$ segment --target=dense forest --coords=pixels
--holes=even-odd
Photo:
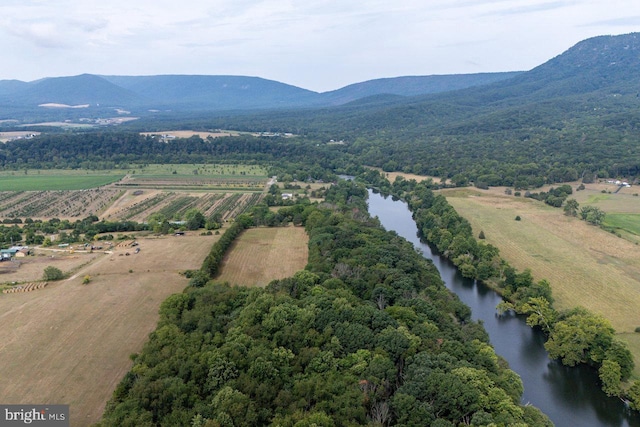
[[[134,355],[134,366],[119,385],[99,426],[149,426],[156,425],[229,426],[276,425],[283,426],[430,425],[434,426],[475,425],[511,425],[550,426],[550,421],[534,407],[519,405],[523,385],[517,375],[495,354],[481,325],[470,320],[470,310],[445,288],[434,266],[394,233],[385,231],[366,213],[365,188],[344,181],[329,189],[325,203],[284,209],[297,210],[310,237],[308,267],[289,278],[273,281],[264,289],[233,287],[212,281],[201,287],[192,286],[162,303],[159,325],[140,355]],[[252,226],[248,215],[242,226]]]
[[[201,139],[197,136],[165,142],[130,132],[103,132],[48,134],[31,139],[9,142],[0,148],[0,166],[4,169],[46,168],[95,169],[127,168],[130,164],[169,163],[252,162],[265,164],[302,163],[319,165],[312,177],[318,180],[327,170],[352,173],[361,171],[360,165],[378,166],[387,171],[396,170],[451,179],[455,185],[462,186],[472,183],[480,187],[505,185],[520,189],[533,189],[548,183],[558,183],[582,179],[587,183],[598,177],[636,176],[640,171],[640,154],[634,148],[635,134],[630,131],[621,132],[614,129],[592,129],[583,126],[580,130],[562,132],[546,130],[524,136],[511,136],[505,131],[491,134],[429,137],[427,142],[419,143],[402,135],[377,138],[358,137],[354,142],[338,144],[316,137],[263,137],[246,135],[235,137]]]

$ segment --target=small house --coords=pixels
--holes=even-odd
[[[17,252],[17,249],[11,248],[7,249],[1,249],[0,252],[0,256],[5,260],[14,257]]]
[[[15,253],[15,257],[19,257],[18,258],[29,256],[31,252],[28,248],[24,248],[19,250]]]

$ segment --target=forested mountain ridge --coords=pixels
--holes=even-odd
[[[73,105],[87,104],[93,108],[99,106],[134,110],[136,114],[148,114],[148,109],[158,109],[187,112],[192,111],[217,111],[311,107],[337,105],[372,96],[385,95],[411,96],[452,90],[479,85],[510,78],[518,73],[490,73],[432,76],[417,76],[380,79],[354,84],[331,92],[320,93],[279,82],[258,77],[213,75],[103,76],[84,74],[78,76],[47,78],[28,83],[15,80],[0,80],[0,111],[5,107],[34,108],[41,104],[50,103]],[[85,116],[93,111],[85,110]]]
[[[101,104],[122,105],[140,102],[138,95],[111,83],[101,77],[89,74],[83,74],[78,76],[49,78],[30,83],[15,81],[3,81],[1,86],[4,90],[0,90],[0,105],[25,106],[31,106],[36,107],[40,104],[54,103],[70,105],[91,104]]]
[[[256,115],[250,119],[253,126],[266,126],[283,131],[292,128],[295,132],[346,141],[346,151],[367,164],[394,170],[451,178],[462,185],[471,181],[482,184],[515,186],[519,188],[537,187],[545,183],[569,181],[582,177],[633,176],[640,174],[640,153],[633,144],[640,139],[640,80],[635,78],[640,62],[639,35],[634,33],[620,36],[602,36],[583,41],[557,57],[534,69],[500,82],[451,92],[400,99],[389,99],[375,103],[353,103],[331,109]],[[249,118],[228,117],[213,120],[231,126],[249,126]]]
[[[169,129],[175,127],[197,129],[232,129],[252,131],[290,132],[305,138],[269,142],[269,160],[291,158],[292,153],[304,152],[309,158],[336,159],[381,167],[388,171],[397,170],[454,179],[455,184],[504,185],[525,189],[538,187],[546,183],[564,182],[584,178],[624,176],[631,181],[640,174],[640,151],[636,148],[640,135],[640,80],[634,78],[640,62],[640,36],[636,33],[619,36],[604,36],[586,40],[529,72],[520,73],[499,82],[443,93],[410,97],[379,94],[334,107],[284,108],[268,112],[245,111],[241,114],[177,112],[158,113],[127,125],[133,131]],[[73,165],[81,161],[74,153],[73,138],[64,137],[56,143],[54,136],[46,136],[41,140],[6,145],[0,153],[3,165],[12,168],[31,163],[51,164],[57,158],[61,164]],[[179,160],[199,158],[218,151],[222,142],[204,144],[191,142],[181,149],[179,140],[169,147],[156,147],[151,151]],[[131,162],[150,157],[148,153],[137,153],[135,147],[128,151],[107,152],[112,161],[119,157]],[[248,144],[248,151],[232,149],[234,158],[260,158],[259,147],[265,141]],[[344,140],[344,145],[327,148],[322,145],[331,140]],[[64,143],[65,154],[49,151],[60,142]],[[90,144],[93,137],[87,137],[84,144]],[[87,159],[95,156],[87,151]]]

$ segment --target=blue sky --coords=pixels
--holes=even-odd
[[[352,83],[384,77],[528,70],[563,52],[578,42],[589,37],[640,31],[640,2],[632,0],[245,0],[3,0],[0,4],[0,79],[33,80],[44,77],[75,75],[85,73],[112,75],[193,74],[220,74],[258,76],[317,91],[333,90]]]

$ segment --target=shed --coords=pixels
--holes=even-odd
[[[25,257],[31,253],[29,249],[27,248],[28,249],[23,249],[19,250],[15,253],[15,257]]]

